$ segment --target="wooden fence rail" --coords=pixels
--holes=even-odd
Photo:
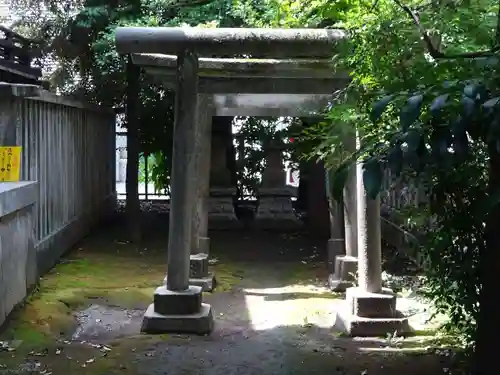
[[[115,176],[115,116],[114,112],[68,100],[45,91],[38,86],[26,85],[0,84],[0,146],[22,146],[21,167],[21,181],[38,181],[38,196],[34,211],[34,234],[39,274],[43,273],[55,264],[63,253],[85,236],[104,215],[111,212],[116,201]]]

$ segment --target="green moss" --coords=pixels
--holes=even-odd
[[[291,298],[296,299],[306,299],[314,297],[314,298],[323,299],[342,299],[343,295],[338,293],[328,292],[313,292],[315,293],[309,292],[310,293],[304,292],[293,292]]]
[[[244,264],[232,263],[225,262],[215,265],[213,268],[217,282],[216,292],[220,292],[231,291],[234,287],[238,285],[244,277],[245,273]]]
[[[142,306],[151,301],[154,288],[160,283],[164,275],[164,266],[153,257],[121,256],[114,253],[105,254],[80,251],[48,273],[42,280],[38,288],[26,301],[23,307],[14,312],[12,321],[7,330],[3,334],[3,338],[22,340],[27,343],[38,343],[49,342],[55,338],[68,334],[73,330],[75,325],[73,314],[75,310],[88,306],[93,300],[98,299],[107,304],[130,308]]]
[[[75,330],[74,312],[82,309],[94,302],[126,308],[144,307],[151,303],[154,290],[163,281],[165,270],[164,253],[151,253],[143,255],[130,245],[118,247],[111,243],[111,248],[92,246],[93,251],[85,250],[75,251],[71,256],[43,277],[38,288],[12,316],[12,320],[0,340],[19,340],[22,344],[13,352],[0,353],[0,362],[14,369],[33,355],[29,352],[44,352],[43,356],[35,358],[55,374],[71,373],[75,375],[98,374],[136,374],[130,356],[132,352],[154,342],[173,339],[168,335],[143,335],[115,341],[112,345],[112,350],[105,355],[94,348],[74,343],[70,345],[62,343],[59,339],[70,335]],[[244,278],[259,281],[263,277],[282,280],[283,285],[307,283],[322,277],[318,271],[325,267],[308,264],[289,264],[276,270],[276,265],[264,265],[257,263],[234,262],[222,261],[210,268],[216,275],[218,284],[215,293],[229,291],[241,284]],[[318,293],[317,298],[336,298],[332,293]],[[293,298],[305,298],[310,296],[300,292],[294,294]],[[57,355],[58,348],[68,355]],[[125,362],[129,364],[126,369],[119,366]]]
[[[317,284],[317,283],[328,279],[328,273],[324,263],[317,263],[313,262],[309,263],[298,263],[288,264],[284,268],[283,275],[282,279],[285,284],[296,285],[304,285]]]

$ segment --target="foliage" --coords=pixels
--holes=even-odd
[[[260,177],[265,169],[265,152],[263,146],[273,140],[277,140],[284,145],[286,152],[284,152],[284,161],[294,164],[298,159],[298,151],[295,147],[290,149],[286,147],[289,142],[288,138],[290,134],[297,125],[297,120],[290,118],[266,118],[244,117],[237,117],[236,122],[237,126],[236,147],[238,154],[239,163],[238,170],[238,189],[242,199],[248,194],[256,197],[261,178]]]
[[[51,77],[53,84],[62,90],[100,104],[122,107],[124,94],[123,61],[114,51],[114,29],[119,25],[180,25],[278,27],[342,27],[350,38],[333,52],[335,68],[351,72],[352,82],[320,123],[307,127],[301,137],[301,152],[324,159],[329,167],[335,169],[333,189],[338,198],[345,183],[347,169],[357,158],[364,162],[364,183],[370,197],[375,197],[381,189],[384,171],[388,169],[395,178],[407,177],[420,179],[430,187],[431,197],[428,213],[435,217],[431,233],[422,250],[427,261],[428,293],[433,297],[438,308],[449,313],[458,329],[472,335],[478,316],[477,299],[481,284],[477,270],[478,255],[486,252],[484,218],[485,208],[492,198],[487,186],[489,175],[487,161],[499,149],[497,59],[477,58],[467,52],[484,50],[499,44],[494,32],[497,28],[497,3],[490,0],[461,1],[385,0],[344,0],[333,2],[325,0],[216,0],[191,3],[166,0],[120,1],[112,4],[98,0],[52,1],[15,0],[24,19],[20,26],[28,26],[43,43],[45,56],[57,56],[58,65]],[[154,178],[167,184],[172,120],[172,95],[143,77],[141,97],[141,140],[145,149],[158,155],[160,169],[153,171]],[[252,176],[262,169],[262,154],[247,147],[242,152],[252,165],[241,177],[250,188],[255,184]],[[268,136],[263,122],[248,118],[241,131],[255,142]],[[362,147],[356,153],[345,147],[344,140],[359,130]],[[44,7],[49,10],[50,17],[39,10]]]
[[[404,4],[396,0],[371,3],[351,2],[348,8],[335,14],[340,25],[348,30],[351,39],[343,48],[344,55],[338,59],[339,66],[351,72],[352,82],[347,89],[340,109],[331,110],[324,124],[312,136],[322,141],[315,151],[334,169],[333,193],[339,197],[346,180],[346,169],[356,160],[361,159],[363,163],[363,181],[368,194],[372,199],[379,194],[386,169],[396,178],[409,177],[421,179],[430,189],[429,213],[434,219],[421,249],[426,263],[426,293],[434,302],[437,308],[451,317],[450,324],[445,327],[461,334],[465,345],[470,347],[477,339],[483,310],[492,309],[485,293],[485,259],[493,259],[494,248],[487,241],[488,228],[485,224],[485,217],[497,204],[487,180],[492,176],[487,161],[500,150],[498,123],[498,60],[494,58],[495,52],[478,53],[498,44],[495,36],[497,4],[492,1],[440,3],[413,1]],[[358,151],[340,155],[342,138],[337,131],[347,127],[359,129],[362,146]],[[336,4],[324,4],[331,9],[338,9]]]
[[[193,26],[199,25],[216,26],[239,26],[243,21],[230,12],[232,0],[209,0],[187,1],[163,0],[126,0],[120,1],[94,0],[66,0],[62,2],[50,0],[14,0],[14,9],[20,19],[16,27],[40,42],[46,67],[47,78],[55,89],[62,93],[97,104],[120,109],[124,106],[125,90],[124,57],[117,54],[114,43],[114,33],[117,26],[161,26],[187,24]],[[173,93],[166,91],[149,77],[142,75],[141,82],[139,121],[141,150],[150,153],[156,153],[160,162],[153,165],[152,176],[159,188],[167,188],[169,179],[173,114]]]

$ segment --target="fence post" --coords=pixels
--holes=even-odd
[[[127,162],[126,185],[126,205],[127,219],[132,241],[137,242],[141,241],[141,221],[137,219],[140,217],[140,206],[138,186],[139,168],[139,151],[140,145],[139,141],[138,118],[138,100],[139,90],[140,68],[134,65],[129,54],[126,69],[127,76],[126,103],[127,107],[126,111],[127,127]]]

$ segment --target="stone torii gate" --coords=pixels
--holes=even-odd
[[[211,288],[211,278],[208,274],[207,202],[210,173],[210,125],[212,116],[280,116],[313,117],[321,113],[327,104],[335,101],[335,93],[349,81],[346,75],[336,74],[329,61],[336,44],[345,37],[343,31],[323,29],[254,29],[158,28],[125,27],[116,29],[116,42],[118,53],[131,54],[131,61],[149,74],[153,75],[167,88],[174,89],[176,94],[170,218],[167,273],[164,285],[155,290],[154,300],[145,313],[142,328],[144,332],[173,332],[210,333],[214,327],[211,306],[202,302],[202,290]],[[362,201],[357,210],[357,243],[361,250],[359,261],[360,274],[358,287],[346,289],[346,309],[338,313],[337,326],[353,335],[378,335],[396,331],[405,332],[406,320],[396,316],[395,305],[396,297],[391,291],[382,289],[379,201],[366,198],[359,173],[351,173],[350,188],[357,187],[347,200],[352,204],[354,192]],[[214,58],[214,56],[265,56],[267,60]],[[346,225],[350,232],[346,234],[347,243],[354,247],[352,226]],[[355,213],[352,209],[345,221],[353,223]],[[347,249],[347,255],[355,255],[358,249]],[[336,238],[333,244],[343,243]]]

